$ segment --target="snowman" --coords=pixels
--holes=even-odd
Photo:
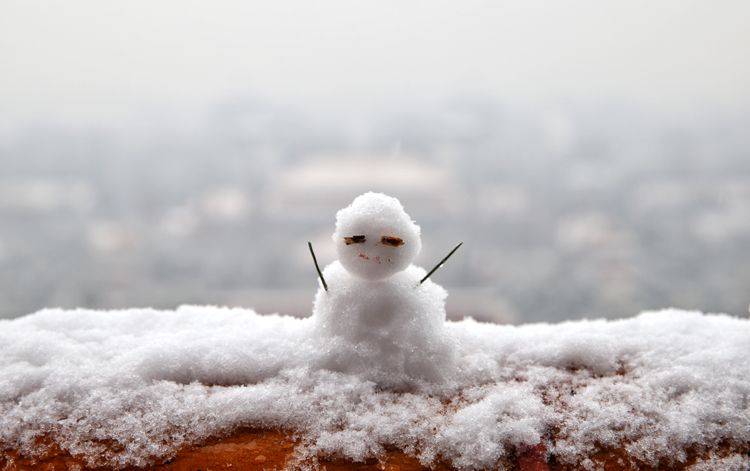
[[[421,250],[420,228],[411,219],[397,199],[380,193],[369,192],[359,196],[347,207],[338,211],[333,239],[339,257],[320,273],[320,285],[315,298],[313,311],[314,337],[318,343],[320,367],[359,376],[389,388],[408,388],[422,382],[437,383],[446,379],[453,364],[453,345],[444,328],[446,291],[429,279],[425,270],[411,263]],[[447,257],[434,268],[440,267]]]

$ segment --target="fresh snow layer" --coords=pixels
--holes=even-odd
[[[0,448],[38,453],[37,439],[43,436],[93,465],[146,465],[168,458],[181,447],[243,427],[284,428],[299,436],[298,458],[303,461],[327,454],[358,460],[378,456],[389,446],[417,456],[425,465],[442,459],[463,470],[495,467],[520,448],[544,442],[559,463],[584,463],[597,449],[625,447],[631,458],[650,464],[685,461],[688,448],[701,454],[727,445],[746,450],[750,434],[750,320],[674,310],[644,313],[634,318],[615,321],[602,320],[516,326],[482,324],[470,320],[446,323],[443,332],[453,347],[452,363],[437,382],[417,377],[405,388],[393,389],[369,380],[366,367],[325,369],[340,346],[326,343],[315,320],[261,315],[242,309],[184,306],[174,311],[136,309],[120,311],[46,310],[14,320],[0,322]],[[747,456],[713,457],[744,469],[749,465]]]

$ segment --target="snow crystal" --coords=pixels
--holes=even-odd
[[[90,464],[145,466],[173,455],[181,447],[243,427],[282,428],[298,434],[300,456],[335,455],[354,460],[376,457],[393,446],[419,458],[425,465],[441,458],[464,470],[492,467],[521,447],[543,443],[559,463],[581,463],[600,449],[624,447],[632,458],[648,464],[686,462],[685,450],[707,453],[728,445],[743,450],[750,441],[750,320],[674,310],[644,313],[633,319],[505,326],[466,321],[445,323],[444,334],[454,346],[453,366],[441,381],[418,381],[399,391],[378,385],[359,367],[343,373],[321,367],[331,360],[317,333],[316,320],[259,315],[250,310],[185,306],[173,311],[138,309],[120,311],[46,310],[14,320],[0,321],[0,446],[34,454],[38,437],[50,437],[63,449],[86,458]],[[748,456],[713,458],[739,469],[747,469]]]
[[[719,470],[724,471],[746,471],[750,470],[750,459],[747,455],[733,454],[726,456],[718,456],[712,453],[707,457],[699,460],[695,463],[688,467],[688,471],[715,471]]]

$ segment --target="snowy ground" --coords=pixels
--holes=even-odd
[[[558,462],[581,463],[598,448],[625,447],[633,458],[651,464],[685,460],[685,450],[712,450],[721,443],[743,449],[750,441],[750,320],[674,310],[647,313],[623,321],[581,321],[550,325],[500,326],[466,321],[447,324],[447,332],[457,351],[456,365],[441,384],[420,383],[407,391],[386,390],[357,376],[317,369],[322,347],[312,337],[312,320],[259,315],[249,310],[186,306],[173,311],[138,309],[121,311],[47,310],[11,321],[0,321],[0,447],[33,453],[37,437],[53,438],[63,448],[86,457],[91,464],[145,465],[171,456],[179,447],[243,427],[281,427],[300,434],[299,457],[333,453],[357,460],[380,454],[386,446],[398,447],[428,463],[439,457],[465,469],[491,467],[518,447],[544,442]],[[748,455],[718,458],[742,470],[750,465]]]

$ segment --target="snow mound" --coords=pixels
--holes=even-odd
[[[391,276],[387,281],[375,282],[351,276],[338,261],[325,268],[324,275],[329,285],[329,291],[319,288],[315,299],[312,318],[315,325],[314,339],[319,346],[322,362],[318,365],[325,369],[353,374],[392,389],[402,389],[415,386],[418,381],[443,382],[452,377],[454,349],[450,338],[445,331],[445,300],[448,292],[430,280],[419,283],[426,271],[413,265]]]
[[[172,456],[178,448],[243,427],[278,428],[294,431],[300,437],[299,456],[338,455],[355,461],[380,455],[387,446],[401,449],[428,464],[440,458],[461,469],[492,468],[522,447],[543,442],[558,463],[584,463],[598,449],[625,447],[632,459],[648,465],[686,461],[686,449],[708,453],[726,444],[746,450],[750,436],[750,320],[674,310],[644,313],[632,319],[504,326],[465,321],[444,323],[444,334],[454,346],[454,367],[445,370],[441,382],[414,381],[406,392],[380,387],[360,367],[344,372],[320,368],[328,361],[314,320],[259,315],[251,310],[187,306],[171,311],[137,309],[120,311],[46,310],[15,320],[0,321],[0,447],[35,454],[39,437],[47,437],[72,454],[84,456],[91,465],[145,466]],[[732,466],[747,467],[748,457],[730,457]]]

